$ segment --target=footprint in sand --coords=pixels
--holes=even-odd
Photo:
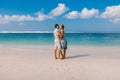
[[[1,65],[0,65],[1,68],[3,66]]]
[[[59,70],[59,68],[55,68],[58,70]]]

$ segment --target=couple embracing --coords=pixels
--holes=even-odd
[[[62,23],[61,25],[55,24],[55,30],[53,31],[54,35],[54,44],[55,42],[54,49],[54,53],[55,59],[65,59],[66,57],[67,41],[65,38],[65,35],[64,26]]]

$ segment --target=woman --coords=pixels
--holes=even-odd
[[[60,25],[60,40],[61,38],[60,42],[61,48],[61,52],[63,52],[62,59],[65,59],[66,57],[67,44],[67,39],[66,41],[65,36],[64,25],[62,25],[64,24]]]

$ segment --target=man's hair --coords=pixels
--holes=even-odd
[[[56,27],[60,25],[56,24],[55,24],[55,28],[58,28]]]
[[[64,25],[62,24],[61,23],[62,29],[64,29]]]

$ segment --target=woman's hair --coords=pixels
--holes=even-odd
[[[60,25],[56,24],[55,24],[55,28],[58,28],[56,27]]]
[[[62,29],[64,29],[64,25],[62,24],[61,23]]]

